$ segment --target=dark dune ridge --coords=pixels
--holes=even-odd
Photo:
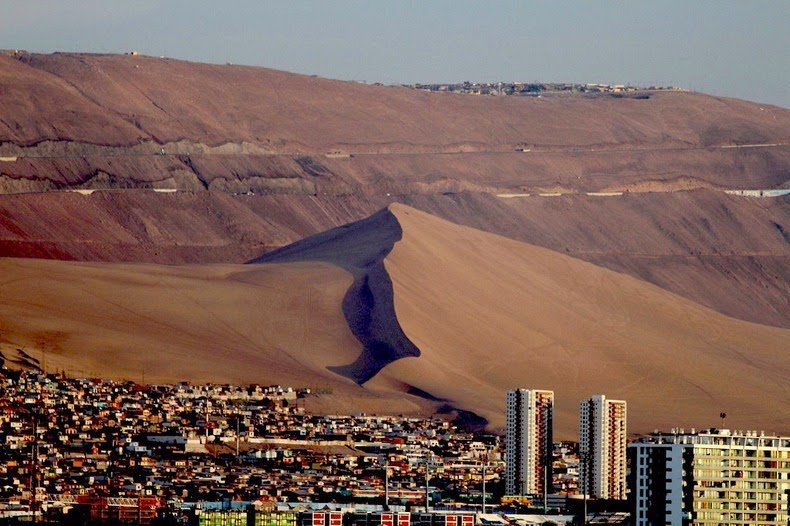
[[[363,351],[353,363],[341,366],[328,366],[330,370],[352,379],[359,384],[365,383],[390,363],[398,359],[411,356],[418,357],[420,352],[404,333],[399,324],[394,310],[392,282],[384,266],[384,259],[402,237],[402,230],[396,217],[386,208],[368,218],[315,235],[251,260],[250,264],[273,263],[289,263],[301,261],[321,261],[334,264],[346,270],[355,277],[343,300],[343,312],[352,332],[363,345]]]

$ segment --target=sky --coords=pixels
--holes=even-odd
[[[136,50],[144,54],[207,62],[257,65],[332,78],[392,84],[420,82],[489,81],[599,82],[615,84],[674,85],[698,91],[790,107],[790,0],[708,1],[699,0],[623,1],[509,1],[423,0],[419,1],[239,0],[209,1],[195,0],[0,0],[0,48],[23,49],[33,52],[71,51],[118,53]]]

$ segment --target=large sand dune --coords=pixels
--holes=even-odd
[[[200,265],[174,267],[158,265],[96,264],[9,258],[0,259],[0,349],[7,366],[37,366],[78,376],[97,376],[141,382],[222,382],[277,384],[316,389],[325,394],[310,399],[307,406],[318,411],[362,411],[423,413],[436,406],[412,396],[380,390],[371,392],[327,368],[353,362],[363,348],[345,324],[340,303],[353,278],[343,270],[324,263],[296,263],[286,266]]]
[[[790,331],[735,320],[636,279],[541,248],[453,224],[397,204],[392,208],[403,230],[403,237],[384,262],[394,285],[395,310],[402,328],[422,353],[419,358],[405,358],[386,367],[381,376],[408,383],[501,424],[503,391],[518,386],[552,389],[556,392],[558,430],[564,435],[573,429],[578,401],[596,392],[628,400],[630,429],[643,432],[654,428],[715,426],[720,410],[726,410],[734,426],[786,431],[790,428],[790,381]]]
[[[390,412],[431,411],[444,404],[478,414],[501,426],[504,390],[520,386],[556,390],[558,436],[573,437],[578,400],[596,392],[629,400],[631,430],[650,431],[654,427],[715,425],[720,410],[727,410],[733,426],[790,432],[787,378],[790,374],[790,331],[732,319],[627,275],[616,273],[562,254],[441,220],[403,205],[394,205],[367,220],[309,238],[252,265],[164,266],[1,259],[0,344],[8,362],[47,361],[47,368],[139,379],[145,370],[146,380],[242,381],[330,387],[335,395],[323,398],[327,407]],[[423,392],[443,401],[420,400],[410,393]],[[355,286],[363,276],[369,287],[361,296]],[[371,346],[372,339],[388,346]]]

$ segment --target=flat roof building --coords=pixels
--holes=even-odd
[[[767,436],[762,433],[712,429],[699,432],[656,433],[629,445],[630,472],[628,478],[632,519],[634,526],[673,525],[741,525],[786,526],[788,521],[788,494],[790,490],[790,437]]]
[[[539,390],[515,389],[508,392],[506,398],[506,434],[505,438],[506,458],[506,494],[511,495],[540,495],[551,492],[552,472],[553,424],[553,413],[554,395],[553,391]]]
[[[626,496],[626,475],[627,465],[626,454],[627,432],[626,420],[627,414],[627,405],[625,401],[608,399],[603,395],[595,395],[581,402],[579,416],[580,492],[601,499],[615,499],[624,500]]]

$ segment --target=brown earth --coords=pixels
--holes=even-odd
[[[624,144],[694,146],[733,143],[759,143],[790,138],[787,109],[691,93],[655,92],[647,99],[603,97],[478,97],[426,93],[399,87],[372,86],[305,76],[258,67],[204,64],[142,56],[55,53],[23,55],[21,59],[0,56],[0,87],[5,95],[0,105],[3,120],[0,141],[28,145],[51,139],[105,145],[133,145],[144,139],[167,143],[185,140],[211,145],[248,142],[264,148],[323,152],[341,148],[356,151],[472,150],[493,145],[571,146],[620,145]]]
[[[449,220],[562,252],[643,279],[728,315],[755,322],[790,327],[790,246],[787,234],[790,229],[790,210],[787,197],[771,199],[747,198],[709,191],[633,194],[613,198],[580,195],[504,199],[471,191],[447,195],[394,195],[298,196],[294,195],[234,196],[219,192],[163,194],[142,191],[100,192],[89,195],[53,193],[0,196],[0,255],[102,261],[177,263],[222,262],[240,263],[324,229],[348,223],[372,213],[396,199]]]
[[[730,316],[790,328],[790,215],[787,197],[761,200],[724,195],[722,189],[787,187],[790,162],[790,110],[690,92],[650,92],[639,98],[600,96],[476,97],[336,81],[254,67],[202,64],[153,57],[57,53],[0,57],[0,156],[17,160],[0,160],[0,195],[0,212],[0,255],[78,260],[170,263],[239,263],[321,231],[365,217],[396,200],[455,222],[556,250],[650,282]],[[579,194],[551,198],[500,199],[491,194],[553,192]],[[628,190],[623,197],[584,196],[583,192]],[[82,196],[62,191],[73,189],[112,190]],[[178,190],[172,194],[151,193],[153,189]]]
[[[769,188],[786,184],[790,157],[790,112],[782,108],[688,92],[656,91],[639,98],[597,95],[526,97],[481,97],[423,92],[401,87],[375,86],[317,78],[255,67],[202,64],[153,57],[56,53],[0,57],[0,155],[19,156],[15,162],[0,162],[0,192],[11,193],[82,187],[105,188],[153,187],[259,193],[336,195],[371,190],[381,193],[440,193],[446,191],[485,191],[573,189],[586,191],[620,188]],[[331,152],[347,152],[354,157],[326,156]],[[754,144],[772,147],[729,148]],[[530,152],[515,151],[528,145]]]
[[[637,279],[545,249],[447,222],[404,205],[395,205],[366,221],[307,239],[268,258],[281,263],[173,266],[1,259],[0,339],[6,360],[46,362],[48,368],[137,379],[145,372],[147,381],[227,381],[322,386],[334,392],[318,404],[383,412],[432,412],[443,403],[487,417],[495,428],[502,424],[504,390],[519,386],[554,389],[557,397],[557,428],[559,437],[574,437],[577,400],[597,392],[629,400],[629,430],[640,433],[657,427],[714,425],[720,409],[727,411],[733,426],[789,432],[788,389],[790,331],[732,319]],[[384,274],[370,274],[368,280],[389,280],[394,311],[389,315],[368,317],[396,347],[404,343],[399,330],[420,352],[383,361],[362,342],[343,309],[356,275],[339,267],[358,269],[370,259],[383,262]],[[379,367],[362,388],[352,381],[353,369],[337,367],[357,362],[364,356]],[[386,287],[371,286],[373,304],[386,301]],[[423,391],[443,401],[428,400],[406,393]]]

